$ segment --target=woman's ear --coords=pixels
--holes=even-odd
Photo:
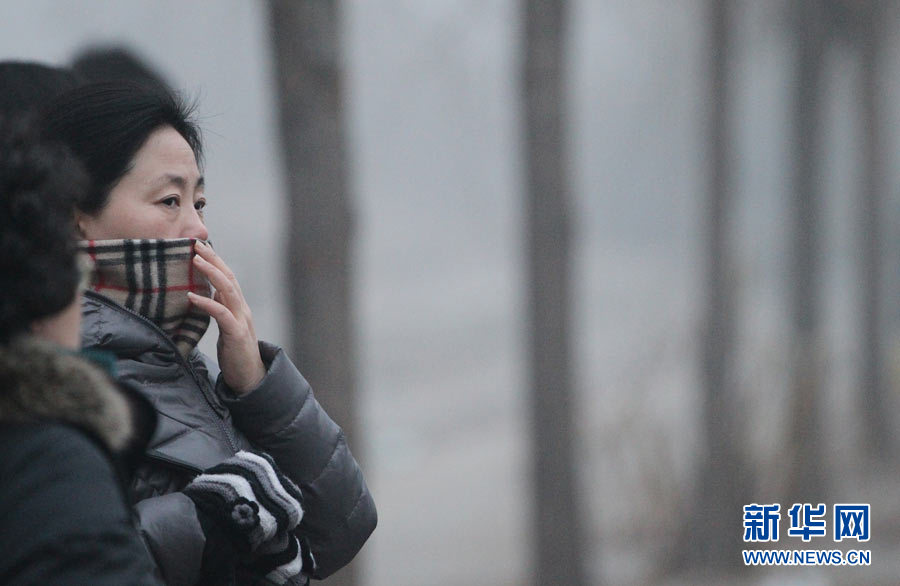
[[[85,225],[87,218],[86,214],[77,210],[76,209],[74,216],[75,225],[76,231],[78,238],[83,239],[87,239],[85,228]]]

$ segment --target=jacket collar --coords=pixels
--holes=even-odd
[[[112,352],[120,358],[134,354],[149,351],[177,361],[177,350],[174,344],[161,329],[149,320],[101,294],[86,289],[82,298],[82,346]]]
[[[152,398],[158,426],[146,450],[147,456],[197,472],[216,464],[234,454],[231,443],[239,446],[243,440],[237,437],[230,439],[226,429],[233,429],[228,411],[216,395],[202,354],[196,349],[185,359],[179,355],[174,345],[157,327],[144,318],[101,295],[85,290],[83,298],[82,342],[84,347],[111,352],[128,365],[127,369],[119,369],[118,382],[132,384],[140,396]],[[169,379],[159,379],[161,371]],[[171,368],[183,362],[184,367]]]

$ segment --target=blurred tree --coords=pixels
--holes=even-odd
[[[861,283],[864,291],[861,300],[862,327],[861,332],[862,356],[860,389],[867,451],[878,459],[886,459],[892,455],[891,434],[883,354],[883,337],[881,325],[881,293],[882,289],[883,233],[881,222],[885,175],[884,162],[885,152],[882,131],[883,121],[880,85],[881,64],[884,32],[883,22],[885,17],[884,4],[881,0],[855,4],[862,20],[861,34],[857,35],[861,51],[862,78],[861,83],[861,97],[863,136],[862,152],[863,164],[863,185],[860,212]]]
[[[347,190],[342,112],[341,71],[339,52],[339,11],[336,1],[271,0],[271,27],[274,46],[283,150],[288,186],[288,278],[291,349],[296,362],[315,390],[317,398],[350,439],[354,437],[355,353],[352,323],[350,253],[353,225],[350,199]],[[351,585],[356,583],[354,567],[352,563],[326,580],[329,585]]]
[[[709,79],[708,163],[706,259],[706,297],[702,341],[702,401],[701,408],[703,456],[699,466],[693,498],[675,546],[671,565],[678,569],[714,568],[723,571],[737,571],[744,568],[738,553],[742,543],[741,525],[737,523],[750,493],[750,476],[741,444],[742,428],[737,412],[734,367],[735,335],[733,281],[734,269],[729,219],[734,204],[732,139],[729,118],[732,84],[729,75],[734,3],[727,0],[709,0],[706,7],[709,20],[708,52],[710,72]]]
[[[561,584],[576,586],[586,584],[583,560],[584,540],[574,459],[575,441],[572,410],[572,391],[569,340],[569,243],[570,236],[567,176],[565,157],[563,61],[567,2],[560,0],[525,0],[523,4],[525,21],[523,87],[526,184],[526,221],[531,388],[532,466],[534,485],[534,585]]]
[[[796,48],[796,85],[793,106],[792,146],[793,156],[792,166],[793,238],[790,311],[793,340],[793,371],[789,404],[790,435],[784,461],[787,472],[787,497],[790,502],[827,503],[825,480],[820,407],[821,375],[822,367],[820,317],[820,241],[819,162],[821,158],[821,126],[822,70],[828,35],[826,14],[827,0],[796,0],[791,4]]]

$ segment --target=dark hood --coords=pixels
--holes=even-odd
[[[0,348],[0,423],[17,423],[51,421],[69,424],[81,429],[97,440],[111,453],[118,456],[127,456],[147,442],[156,423],[151,406],[141,397],[129,389],[120,387],[100,368],[57,345],[28,336],[23,336]]]

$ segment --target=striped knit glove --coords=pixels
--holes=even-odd
[[[229,550],[233,551],[241,565],[250,566],[266,575],[272,573],[278,584],[287,584],[293,577],[312,570],[312,560],[307,546],[305,552],[292,533],[302,518],[302,496],[298,487],[280,472],[275,463],[268,455],[241,451],[234,456],[211,468],[195,478],[183,491],[196,504],[207,539],[204,564],[211,571],[221,571],[224,561],[234,562]]]
[[[253,562],[241,566],[256,576],[265,576],[267,584],[271,584],[292,586],[297,585],[302,586],[308,584],[308,576],[313,572],[315,565],[309,546],[305,539],[292,532],[280,534],[274,539],[264,544],[259,550],[259,556]]]

